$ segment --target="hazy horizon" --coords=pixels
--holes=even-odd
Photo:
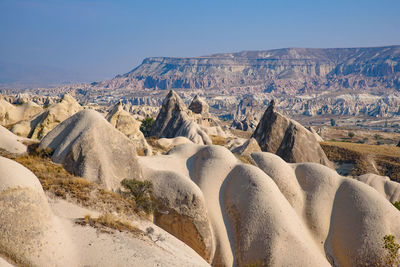
[[[145,57],[192,57],[223,53],[257,50],[267,50],[291,47],[308,48],[334,48],[388,46],[400,44],[400,17],[396,14],[400,7],[400,2],[395,0],[354,2],[342,1],[227,1],[149,1],[96,1],[90,0],[76,1],[24,0],[18,1],[0,0],[0,32],[2,39],[0,46],[0,83],[9,80],[27,79],[49,79],[45,76],[55,77],[57,81],[95,81],[107,79],[128,72],[139,65]]]

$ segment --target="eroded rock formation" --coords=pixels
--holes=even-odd
[[[324,152],[320,146],[314,134],[295,121],[284,116],[275,110],[275,102],[271,101],[252,136],[252,137],[256,139],[262,151],[274,153],[283,158],[285,161],[294,163],[297,162],[316,162],[328,166],[333,166],[327,158]]]
[[[155,136],[161,138],[171,138],[179,136],[183,136],[188,138],[192,141],[196,143],[203,144],[211,144],[211,140],[205,131],[203,131],[199,125],[193,120],[191,111],[187,109],[185,105],[179,96],[175,92],[171,90],[168,94],[164,100],[163,104],[159,113],[152,127],[150,134],[151,136]]]
[[[73,174],[101,184],[108,189],[117,190],[120,186],[120,182],[124,179],[140,179],[141,175],[141,169],[137,161],[136,148],[134,144],[122,133],[114,128],[111,124],[107,122],[103,116],[94,110],[82,110],[61,123],[41,140],[40,147],[45,149],[48,148],[53,151],[52,160],[57,163],[61,163],[65,166],[66,170]]]
[[[386,198],[387,193],[354,179],[340,176],[333,170],[317,163],[305,163],[289,164],[273,153],[259,152],[251,155],[257,166],[242,164],[226,148],[219,146],[203,146],[192,144],[186,144],[173,148],[167,155],[140,158],[144,177],[154,183],[154,196],[163,207],[156,216],[156,222],[174,235],[188,244],[214,266],[245,266],[251,264],[271,266],[328,266],[332,264],[340,266],[353,266],[363,263],[384,263],[385,250],[382,245],[382,239],[386,234],[400,235],[399,219],[400,213]]]

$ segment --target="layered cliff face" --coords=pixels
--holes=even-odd
[[[263,51],[248,51],[236,53],[220,54],[194,58],[176,58],[158,57],[145,59],[142,64],[130,72],[117,77],[112,80],[95,84],[94,87],[140,89],[159,89],[164,90],[184,88],[191,89],[221,89],[233,91],[245,88],[254,91],[289,94],[315,92],[329,90],[333,91],[345,89],[374,91],[381,92],[400,90],[400,46],[391,46],[387,47],[318,49],[302,48],[292,48]]]

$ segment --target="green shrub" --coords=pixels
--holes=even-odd
[[[154,123],[154,119],[151,117],[145,117],[147,118],[143,119],[140,127],[140,131],[144,134],[145,137],[149,137],[152,126]]]
[[[400,246],[399,244],[395,242],[395,237],[392,235],[385,235],[383,238],[384,244],[383,248],[386,249],[387,254],[383,259],[386,265],[389,266],[399,266],[400,264],[400,256],[399,252]]]
[[[348,132],[348,136],[352,139],[355,135],[355,133],[353,132]]]
[[[393,204],[399,211],[400,209],[400,201],[396,201],[398,202],[394,202]]]
[[[155,204],[152,198],[153,188],[153,184],[149,181],[140,181],[133,179],[125,179],[120,183],[126,191],[121,192],[123,195],[130,198],[135,202],[136,210],[145,212],[147,214],[151,214],[155,209]]]

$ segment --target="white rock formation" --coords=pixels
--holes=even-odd
[[[51,148],[54,152],[52,158],[53,162],[62,163],[68,171],[75,175],[83,177],[89,180],[97,182],[109,189],[115,190],[120,187],[120,183],[124,178],[137,179],[141,179],[141,172],[140,167],[137,162],[136,149],[134,145],[124,134],[117,130],[109,123],[105,119],[102,115],[93,110],[82,110],[69,118],[60,124],[49,133],[40,143],[40,148]]]
[[[143,134],[140,130],[141,122],[136,120],[130,113],[124,110],[120,102],[118,102],[106,116],[107,121],[108,121],[117,129],[123,133],[134,143],[138,150],[143,150],[145,155],[151,155],[152,153],[151,147],[148,144]]]
[[[54,216],[48,204],[46,197],[36,176],[23,166],[9,159],[0,156],[0,255],[7,255],[13,262],[26,266],[77,266],[76,253],[66,232],[63,228],[58,218]]]
[[[80,207],[64,200],[54,199],[47,199],[38,180],[35,175],[21,165],[11,160],[0,157],[0,266],[59,266],[63,267],[76,266],[141,266],[145,267],[158,266],[209,266],[204,260],[185,244],[148,221],[140,220],[131,223],[145,233],[148,228],[152,229],[152,234],[136,236],[128,232],[101,232],[90,226],[80,226],[73,223],[78,218],[82,218],[88,214],[95,218],[97,212]]]
[[[153,125],[151,130],[150,135],[160,138],[171,138],[179,136],[183,136],[186,137],[195,143],[202,144],[211,144],[212,142],[210,138],[204,130],[193,120],[193,116],[191,111],[187,109],[185,105],[179,96],[172,90],[171,90],[166,97],[163,102],[163,104],[157,117]]]
[[[51,105],[45,110],[41,113],[37,115],[30,120],[21,121],[12,127],[11,131],[17,134],[22,136],[40,140],[42,138],[49,132],[57,126],[57,125],[77,112],[83,109],[83,108],[71,95],[65,94],[60,102]]]
[[[14,105],[0,97],[0,124],[5,126],[13,124],[23,120],[26,120],[31,118],[35,115],[41,112],[43,108],[29,100],[19,105]]]
[[[389,233],[400,238],[400,212],[375,189],[354,179],[342,177],[328,167],[315,163],[288,164],[276,155],[264,152],[253,153],[252,156],[259,167],[240,163],[226,148],[219,146],[205,146],[186,144],[174,148],[167,155],[140,158],[144,178],[152,181],[155,187],[154,194],[160,203],[161,209],[155,216],[156,223],[188,244],[212,265],[239,266],[263,264],[267,266],[328,266],[332,264],[339,266],[354,266],[363,263],[371,263],[382,262],[386,252],[383,248],[383,237]]]
[[[18,136],[17,136],[2,126],[0,126],[0,149],[2,149],[10,153],[17,154],[25,153],[27,151],[27,147],[21,142],[24,139]]]

